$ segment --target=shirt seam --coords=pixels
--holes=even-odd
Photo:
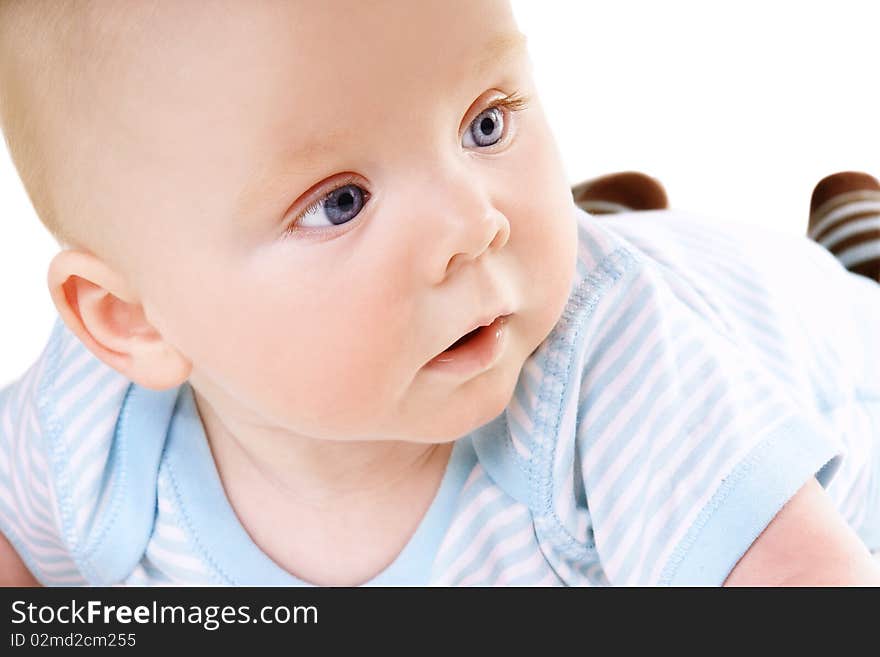
[[[208,565],[215,573],[214,577],[224,584],[229,585],[236,585],[235,580],[227,574],[225,570],[220,566],[203,545],[194,529],[194,526],[182,501],[182,497],[179,489],[171,462],[168,461],[164,463],[167,469],[169,484],[175,503],[176,510],[186,530],[188,537],[197,551]]]
[[[124,441],[119,440],[119,429],[127,420],[130,414],[130,407],[129,398],[135,387],[130,383],[127,388],[122,403],[122,409],[114,426],[111,449],[117,448],[117,459],[111,460],[109,453],[107,458],[112,469],[117,462],[115,469],[118,475],[115,479],[111,478],[111,487],[107,493],[110,498],[110,508],[98,532],[83,549],[82,558],[90,563],[95,553],[101,546],[102,542],[119,513],[122,498],[119,491],[124,489],[128,479],[127,458],[127,449]]]
[[[542,377],[541,391],[537,405],[535,434],[543,438],[529,458],[528,482],[533,504],[552,542],[568,556],[582,558],[596,555],[594,541],[582,542],[570,534],[553,508],[553,468],[559,436],[558,432],[564,410],[565,382],[569,381],[574,351],[582,334],[584,322],[605,294],[627,274],[641,260],[627,248],[619,247],[603,258],[581,282],[572,296],[575,302],[565,309],[562,322],[566,329],[562,334],[571,338],[567,340],[558,340],[547,353],[547,365]],[[548,430],[552,422],[552,432]]]
[[[69,457],[67,449],[62,439],[63,431],[61,424],[48,400],[49,389],[57,377],[60,366],[59,352],[61,340],[59,335],[57,339],[52,338],[44,377],[40,383],[38,408],[46,430],[47,446],[55,479],[61,526],[62,538],[69,546],[71,557],[88,581],[95,583],[104,583],[104,578],[93,562],[94,556],[119,513],[121,502],[119,491],[123,489],[128,477],[125,455],[126,447],[118,438],[119,428],[130,411],[129,397],[134,387],[130,382],[123,398],[121,411],[114,425],[111,447],[117,450],[117,458],[110,465],[114,467],[117,477],[113,478],[107,493],[110,502],[97,533],[93,536],[84,534],[84,528],[76,527],[72,505],[71,486],[69,476]],[[55,329],[60,330],[61,324]]]
[[[39,388],[37,407],[40,417],[45,428],[47,454],[50,462],[50,468],[54,476],[61,538],[70,551],[71,558],[87,580],[97,580],[97,575],[89,561],[80,554],[80,542],[74,529],[72,505],[69,493],[70,487],[66,472],[62,465],[68,462],[66,449],[60,440],[61,429],[60,424],[49,406],[48,393],[51,383],[56,380],[59,367],[58,356],[61,340],[59,333],[61,325],[57,324],[50,339],[50,344],[47,354],[47,362]]]
[[[658,586],[667,586],[673,581],[680,567],[691,554],[709,522],[724,505],[725,501],[736,491],[741,482],[757,469],[763,462],[764,455],[778,444],[779,440],[785,435],[785,430],[799,417],[797,413],[791,413],[774,425],[746,456],[734,465],[716,488],[665,563],[657,583]]]

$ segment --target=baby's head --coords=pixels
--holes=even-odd
[[[190,380],[199,402],[229,424],[257,426],[322,439],[442,442],[455,439],[498,415],[508,403],[525,360],[547,336],[562,312],[574,275],[577,236],[571,196],[555,143],[535,92],[528,56],[508,4],[502,0],[276,2],[85,2],[0,0],[0,114],[12,156],[39,215],[64,247],[48,268],[50,293],[66,325],[97,357],[143,387],[163,390]],[[479,322],[508,312],[503,346],[495,361],[464,373],[425,365]]]

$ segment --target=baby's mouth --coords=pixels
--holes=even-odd
[[[482,326],[474,329],[460,338],[446,349],[445,351],[449,351],[454,349],[463,344],[469,340],[477,334],[483,328]]]
[[[491,366],[500,356],[506,341],[507,332],[504,327],[509,318],[509,314],[499,315],[487,325],[481,325],[468,332],[427,363],[426,367],[433,371],[440,371],[457,376],[467,376],[483,370]]]

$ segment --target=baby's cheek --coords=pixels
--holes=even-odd
[[[253,356],[262,363],[251,371],[249,395],[266,408],[267,416],[276,418],[279,423],[315,437],[334,438],[354,438],[367,434],[373,418],[382,416],[394,397],[393,363],[389,362],[391,351],[388,341],[371,340],[368,335],[335,337],[341,332],[332,330],[320,339],[306,340],[293,344],[282,340],[275,350],[257,351]]]

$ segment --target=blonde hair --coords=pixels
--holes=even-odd
[[[132,7],[144,9],[140,2],[112,3],[98,0],[0,0],[0,125],[13,163],[39,219],[60,245],[82,247],[103,241],[90,200],[100,191],[95,181],[89,180],[72,164],[91,154],[99,140],[88,134],[75,139],[66,131],[68,114],[81,107],[88,107],[105,64],[112,59],[113,49],[126,36],[122,19],[130,15]]]

